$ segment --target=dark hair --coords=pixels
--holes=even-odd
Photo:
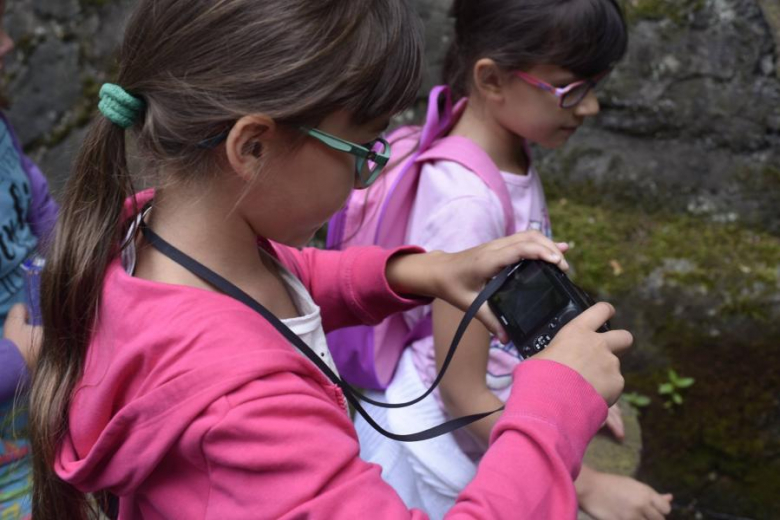
[[[140,0],[128,25],[120,52],[117,84],[146,102],[145,118],[130,130],[143,170],[172,172],[187,180],[203,178],[218,164],[222,151],[197,146],[232,122],[250,113],[265,113],[281,125],[314,125],[335,110],[350,111],[356,124],[399,112],[413,101],[421,84],[422,38],[419,22],[406,0]],[[42,280],[44,336],[41,356],[34,375],[30,415],[34,462],[33,516],[38,520],[61,518],[81,520],[95,513],[84,495],[63,481],[53,471],[56,449],[67,428],[71,395],[82,374],[87,346],[94,328],[106,267],[118,252],[123,203],[134,191],[127,162],[124,130],[101,117],[92,124],[67,184],[55,238]]]
[[[444,82],[451,87],[456,98],[467,95],[471,86],[471,73],[474,65],[479,59],[490,58],[506,70],[527,70],[535,65],[546,64],[557,65],[583,78],[592,77],[611,68],[625,53],[628,39],[626,23],[621,9],[616,0],[455,0],[451,12],[455,20],[455,35],[444,64]]]

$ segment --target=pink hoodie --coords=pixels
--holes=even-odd
[[[367,518],[425,518],[425,513],[408,510],[393,490],[381,480],[380,467],[361,461],[355,430],[345,410],[343,393],[257,313],[227,296],[194,288],[152,282],[126,275],[117,259],[107,271],[95,335],[88,349],[84,376],[75,390],[69,415],[69,428],[60,446],[55,465],[58,476],[85,492],[107,489],[120,497],[120,519]],[[586,446],[606,416],[606,403],[576,372],[554,362],[531,360],[516,368],[514,389],[474,481],[465,489],[452,513],[452,517],[559,519],[575,517],[577,506],[573,485]],[[403,299],[389,288],[384,274],[387,260],[395,253],[372,248],[354,248],[341,253],[272,246],[282,263],[302,281],[320,307],[325,330],[360,323],[375,324],[388,314],[426,302]],[[142,204],[151,194],[139,195]]]

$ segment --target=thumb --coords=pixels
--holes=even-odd
[[[28,310],[25,304],[19,303],[13,305],[7,314],[6,323],[17,321],[22,323],[26,323],[29,316]]]

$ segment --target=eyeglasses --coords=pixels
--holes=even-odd
[[[303,132],[333,149],[356,156],[355,173],[359,189],[366,188],[373,184],[389,161],[391,150],[390,144],[385,139],[381,137],[362,145],[356,144],[314,128],[300,127]],[[229,129],[213,137],[198,143],[198,147],[202,149],[212,149],[224,142],[229,134]]]
[[[588,93],[607,75],[609,70],[593,78],[579,81],[570,84],[562,88],[557,88],[531,75],[521,71],[516,71],[514,74],[527,83],[553,94],[559,98],[559,106],[565,109],[574,107],[584,100]]]
[[[303,131],[332,149],[351,154],[356,157],[355,168],[355,174],[359,188],[366,188],[375,182],[382,170],[387,164],[390,158],[391,148],[389,143],[383,138],[378,138],[368,143],[361,145],[353,143],[314,128],[302,127]]]

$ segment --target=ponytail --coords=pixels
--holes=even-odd
[[[60,479],[54,472],[55,452],[68,425],[68,412],[72,393],[82,374],[86,351],[94,326],[106,268],[116,252],[120,230],[120,218],[124,202],[133,192],[126,159],[124,130],[103,117],[94,122],[82,147],[67,185],[54,240],[42,275],[41,302],[44,332],[41,353],[33,378],[30,407],[31,440],[34,456],[33,500],[33,518],[40,520],[63,518],[81,520],[93,517],[94,510],[84,494]]]
[[[53,469],[58,447],[69,428],[68,417],[72,395],[84,371],[86,354],[96,323],[105,270],[119,249],[123,202],[134,193],[126,161],[124,127],[130,126],[141,171],[162,181],[198,182],[210,178],[222,166],[224,149],[201,146],[247,114],[264,113],[283,127],[314,126],[327,115],[343,109],[358,123],[401,112],[415,100],[420,85],[422,62],[422,37],[418,21],[407,0],[305,2],[240,0],[187,1],[177,0],[139,0],[126,26],[124,40],[119,50],[117,80],[120,86],[143,100],[143,117],[134,118],[140,105],[116,88],[101,89],[101,112],[107,116],[93,123],[68,182],[57,230],[42,278],[43,344],[39,364],[33,375],[30,421],[34,464],[33,515],[36,520],[92,518],[95,509],[86,496],[57,477]],[[236,50],[226,60],[225,49]]]

